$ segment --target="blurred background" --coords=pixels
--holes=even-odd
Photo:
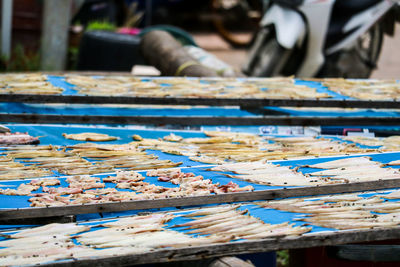
[[[141,34],[150,28],[154,27],[169,31],[183,44],[195,44],[223,61],[239,73],[247,57],[249,48],[254,41],[265,6],[265,1],[215,0],[200,1],[180,0],[64,0],[56,1],[42,0],[2,0],[2,53],[0,71],[75,70],[101,70],[130,71],[125,65],[130,64],[145,64],[138,51],[126,53],[127,58],[113,58],[113,50],[118,44],[127,41],[130,45],[139,44]],[[400,78],[400,31],[396,29],[393,37],[385,36],[376,68],[372,73],[371,78]],[[129,40],[113,35],[91,35],[87,33],[99,31],[138,38]],[[107,40],[103,47],[98,46],[102,38]],[[58,53],[48,47],[58,47]],[[67,23],[62,24],[63,16]],[[98,69],[94,64],[101,65]],[[103,51],[109,51],[109,55]],[[66,37],[61,36],[66,33]],[[118,66],[120,61],[122,66]]]

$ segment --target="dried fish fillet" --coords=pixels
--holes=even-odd
[[[119,138],[105,134],[96,133],[92,133],[86,132],[88,133],[72,134],[67,134],[63,133],[63,136],[67,139],[69,139],[81,141],[97,141],[95,142],[102,141],[109,141],[116,140]]]
[[[375,165],[380,165],[380,163],[375,162],[371,161],[371,159],[372,158],[363,156],[364,157],[355,157],[347,158],[320,163],[317,164],[307,165],[307,167],[314,168],[328,169],[335,168],[342,168],[354,166]]]

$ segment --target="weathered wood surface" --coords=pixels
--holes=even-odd
[[[243,109],[247,109],[262,108],[268,106],[301,107],[323,107],[327,108],[331,107],[346,108],[365,108],[388,109],[400,109],[400,103],[393,101],[376,101],[354,100],[340,100],[318,99],[273,99],[251,98],[202,98],[166,97],[115,96],[57,95],[43,95],[21,94],[0,94],[0,102],[13,102],[36,103],[54,103],[77,104],[129,104],[174,105],[229,106],[239,106]]]
[[[304,117],[292,116],[256,116],[234,117],[228,116],[224,117],[200,116],[119,116],[99,115],[93,116],[87,115],[83,116],[71,115],[28,114],[20,113],[8,114],[2,113],[0,116],[0,122],[33,123],[64,123],[87,124],[126,124],[163,125],[167,124],[172,125],[241,125],[245,126],[264,125],[286,125],[305,126],[352,125],[350,126],[359,125],[379,126],[386,125],[400,125],[400,117],[320,117],[308,116]]]
[[[35,218],[28,218],[16,219],[4,220],[0,220],[0,224],[7,225],[17,225],[15,226],[22,225],[40,225],[54,223],[69,223],[76,222],[76,216],[74,215],[68,215],[64,216],[45,217]]]
[[[215,71],[203,66],[195,59],[187,53],[180,43],[176,41],[174,37],[167,32],[155,30],[148,33],[143,36],[140,44],[142,53],[147,61],[161,71],[162,75],[169,76],[182,76],[205,77],[215,77],[219,75]]]
[[[294,249],[343,244],[396,239],[400,239],[400,226],[395,228],[358,230],[352,231],[323,232],[314,234],[307,234],[302,236],[275,238],[260,240],[235,242],[217,245],[198,246],[180,249],[165,249],[158,251],[134,255],[118,256],[100,259],[72,260],[48,264],[47,266],[97,266],[122,266],[152,263],[156,263],[191,260],[199,260],[212,257],[219,257],[229,255],[233,255],[273,251],[285,249]]]
[[[188,197],[164,199],[145,200],[107,203],[63,206],[58,207],[36,208],[0,209],[0,221],[14,219],[61,216],[83,214],[109,212],[114,212],[132,210],[148,209],[168,207],[178,207],[222,203],[227,203],[260,200],[268,200],[280,198],[307,196],[312,196],[325,194],[344,193],[381,189],[400,188],[400,179],[392,179],[388,180],[382,180],[366,182],[339,184],[310,187],[303,187],[280,189],[264,190],[249,192],[230,193],[217,195],[201,196]]]

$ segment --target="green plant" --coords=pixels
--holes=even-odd
[[[276,252],[277,256],[277,266],[280,267],[288,267],[289,265],[289,255],[288,250],[281,250]]]
[[[1,55],[0,62],[0,71],[6,72],[17,71],[38,71],[40,68],[40,57],[39,53],[26,51],[22,44],[17,44],[12,50],[10,58],[7,58]]]
[[[93,22],[89,22],[86,28],[86,31],[102,30],[107,31],[115,31],[117,27],[116,26],[115,24],[105,21],[91,21]]]
[[[70,70],[76,70],[76,68],[78,60],[79,52],[79,48],[77,47],[69,47],[68,50],[68,60],[67,69]]]

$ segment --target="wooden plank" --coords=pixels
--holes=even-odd
[[[212,257],[219,257],[227,255],[234,255],[263,252],[280,250],[285,249],[294,249],[323,246],[352,243],[375,241],[398,239],[400,238],[400,226],[395,228],[379,229],[372,229],[352,231],[324,232],[293,237],[273,238],[254,241],[247,241],[235,242],[217,245],[198,246],[194,247],[179,249],[167,249],[141,254],[92,259],[78,260],[72,260],[61,262],[55,262],[45,266],[56,266],[60,267],[79,266],[118,266],[168,262],[190,260],[199,260]]]
[[[176,207],[193,206],[209,204],[239,202],[243,201],[266,200],[281,198],[308,196],[312,196],[325,194],[346,193],[361,191],[396,188],[400,188],[400,179],[391,179],[389,180],[381,180],[366,182],[328,185],[311,187],[304,187],[264,190],[249,192],[230,193],[217,195],[185,197],[165,199],[143,200],[120,202],[115,202],[96,204],[77,205],[50,207],[30,208],[4,209],[0,209],[0,221],[14,219],[61,216],[83,214],[109,212],[114,212],[132,210],[148,209],[168,207]]]
[[[49,217],[31,218],[16,219],[6,220],[0,220],[1,225],[17,225],[15,226],[22,225],[40,225],[54,223],[69,223],[76,222],[76,216],[74,215],[68,215],[64,216]]]
[[[0,122],[35,123],[64,123],[87,124],[134,124],[157,125],[163,125],[167,124],[172,125],[229,125],[233,126],[238,125],[248,126],[261,125],[281,125],[310,126],[347,125],[356,126],[366,125],[370,126],[395,125],[400,125],[400,117],[338,117],[288,116],[255,116],[235,117],[187,116],[105,116],[99,115],[93,116],[87,115],[83,116],[71,115],[26,114],[3,114],[0,114]]]
[[[340,100],[318,99],[268,99],[246,98],[193,98],[171,97],[149,97],[109,96],[97,96],[75,95],[43,95],[21,94],[0,94],[0,102],[14,102],[37,103],[59,103],[82,104],[127,104],[176,105],[227,106],[240,106],[244,109],[249,109],[270,106],[299,107],[318,107],[357,108],[395,109],[400,109],[400,103],[396,101],[377,101],[355,100]]]

